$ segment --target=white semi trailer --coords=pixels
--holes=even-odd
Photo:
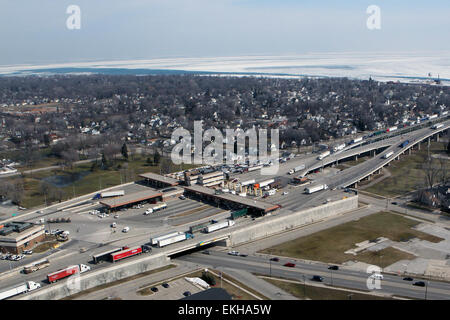
[[[305,188],[305,192],[308,194],[312,194],[312,193],[327,189],[329,187],[325,184],[319,184],[321,185],[317,185]]]
[[[171,233],[159,236],[152,238],[151,239],[151,244],[153,245],[157,245],[159,240],[161,240],[172,237],[176,236],[182,233],[180,232],[173,232]]]
[[[394,153],[395,152],[391,151],[387,153],[382,157],[385,159],[386,159],[392,156]]]
[[[225,221],[224,221],[209,225],[210,226],[205,227],[204,231],[207,233],[209,233],[225,228],[229,227],[234,225],[236,223],[232,220],[227,220]]]
[[[179,234],[171,237],[162,239],[158,241],[157,246],[161,248],[162,247],[175,243],[189,239],[193,238],[194,237],[192,234],[183,232],[179,232]]]
[[[300,165],[290,170],[290,171],[287,173],[291,175],[301,170],[305,169],[305,164],[301,164],[303,165]]]
[[[330,150],[326,151],[320,154],[317,159],[320,160],[321,160],[330,155],[330,151],[328,151]]]
[[[39,289],[41,286],[40,284],[32,281],[28,281],[28,282],[23,283],[14,287],[5,290],[1,292],[0,293],[0,300],[6,299],[20,294],[35,290],[35,289]]]

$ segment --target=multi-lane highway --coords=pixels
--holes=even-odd
[[[208,267],[217,268],[217,266],[243,270],[253,273],[301,281],[306,280],[306,283],[310,282],[313,275],[323,276],[325,284],[352,289],[369,291],[367,284],[370,274],[341,267],[336,272],[328,269],[329,264],[317,263],[306,263],[285,258],[280,258],[279,262],[269,261],[270,256],[264,255],[250,255],[246,257],[232,256],[224,252],[210,250],[210,255],[198,253],[187,255],[177,258],[184,261],[187,261]],[[447,300],[450,296],[450,283],[424,280],[428,287],[413,286],[413,282],[422,280],[420,279],[414,279],[414,281],[405,281],[401,275],[382,274],[384,278],[380,283],[381,289],[375,289],[373,290],[381,293],[416,299],[425,299],[425,293],[427,299],[440,300],[444,299]],[[295,267],[291,268],[282,265],[288,262],[295,263]],[[368,281],[373,284],[372,280]]]

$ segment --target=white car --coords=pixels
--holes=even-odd
[[[286,191],[282,193],[282,195],[286,195],[290,193]]]
[[[370,278],[381,280],[383,280],[383,275],[374,273],[374,274],[371,275]]]
[[[227,253],[230,255],[238,256],[239,254],[239,252],[237,251],[231,251]]]
[[[123,228],[122,231],[123,232],[125,233],[129,232],[130,228],[127,226]]]
[[[119,218],[119,215],[115,214],[117,215],[114,215],[114,218],[117,219]]]

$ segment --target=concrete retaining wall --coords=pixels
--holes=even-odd
[[[285,231],[304,225],[313,223],[326,218],[358,208],[358,196],[353,196],[345,199],[332,202],[312,208],[293,213],[267,217],[260,221],[252,224],[243,228],[239,228],[231,233],[230,242],[231,245],[236,245],[255,240],[281,232]]]
[[[18,297],[19,300],[57,300],[94,287],[104,284],[123,279],[141,273],[168,265],[171,261],[163,254],[157,254],[155,255],[149,255],[148,258],[138,261],[122,262],[105,270],[90,271],[80,275],[79,277],[72,276],[57,283],[40,289],[27,295]]]

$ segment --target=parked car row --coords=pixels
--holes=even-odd
[[[25,258],[25,255],[23,254],[16,255],[7,253],[7,254],[1,256],[0,259],[3,260],[15,261],[19,261]]]

